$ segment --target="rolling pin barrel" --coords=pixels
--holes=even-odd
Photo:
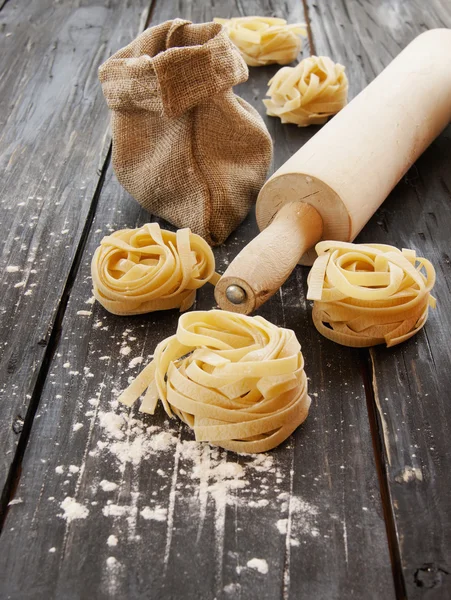
[[[272,175],[260,191],[256,209],[257,222],[262,233],[245,248],[229,266],[217,286],[215,295],[220,307],[249,314],[275,293],[301,258],[301,264],[312,264],[315,254],[310,249],[320,238],[352,241],[414,162],[451,120],[451,29],[436,29],[421,34],[399,54],[385,70]],[[301,205],[313,207],[322,224],[313,226],[310,219],[294,215]],[[232,285],[236,286],[234,290],[226,290]],[[234,298],[237,304],[229,300],[228,296]],[[297,239],[288,241],[289,235]]]

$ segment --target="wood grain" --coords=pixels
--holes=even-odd
[[[311,325],[310,307],[306,301],[306,271],[298,267],[279,294],[271,299],[259,312],[274,323],[294,329],[302,343],[313,401],[310,417],[287,443],[272,453],[264,466],[252,465],[252,459],[192,445],[190,433],[176,422],[168,423],[161,409],[153,419],[132,411],[125,438],[117,441],[105,432],[105,413],[120,413],[113,400],[140,367],[132,359],[147,361],[157,342],[174,332],[178,314],[173,311],[132,318],[114,317],[91,303],[90,257],[105,232],[128,226],[137,226],[149,219],[120,187],[109,169],[62,325],[61,335],[46,379],[23,464],[22,476],[9,512],[0,544],[0,585],[3,594],[13,599],[37,597],[54,598],[243,598],[394,598],[392,577],[361,371],[364,365],[359,351],[344,349],[338,354],[334,345],[320,338]],[[198,21],[244,14],[282,14],[291,22],[305,19],[299,1],[280,4],[265,0],[240,4],[196,2],[173,3],[157,0],[153,14],[154,23],[178,16]],[[276,119],[265,118],[276,145],[275,169],[317,130],[283,126]],[[116,454],[140,440],[138,428],[157,427],[145,433],[145,439],[154,440],[163,430],[171,432],[169,449],[150,454],[143,462],[118,462]],[[223,272],[233,256],[255,235],[257,228],[252,215],[225,245],[215,250],[219,271]],[[262,98],[275,67],[252,69],[250,80],[235,90],[263,113]],[[230,468],[242,486],[226,491],[214,487],[216,469]],[[86,518],[65,522],[61,505],[69,496],[87,510]],[[198,293],[197,309],[214,307],[213,290],[206,287]],[[267,576],[246,565],[253,557],[268,561]],[[163,521],[145,519],[146,508],[167,510]],[[108,493],[103,480],[117,485]],[[117,545],[107,545],[111,535],[117,537]]]
[[[76,254],[92,215],[109,145],[108,132],[109,116],[97,80],[97,68],[102,61],[136,34],[149,6],[147,0],[141,0],[128,7],[119,1],[74,3],[45,0],[27,2],[11,0],[0,11],[0,132],[0,168],[2,172],[0,187],[0,251],[0,287],[2,291],[0,318],[0,489],[4,489],[3,499],[8,496],[12,483],[10,465],[23,451],[50,356],[53,343],[72,282],[71,265],[78,259]]]
[[[415,249],[419,255],[426,256],[437,268],[436,296],[439,300],[438,310],[432,311],[424,330],[411,341],[389,350],[379,347],[371,351],[372,395],[382,451],[381,463],[389,495],[389,518],[393,523],[392,540],[400,546],[393,549],[399,596],[411,598],[451,598],[451,506],[449,491],[451,486],[449,441],[451,424],[447,403],[451,381],[449,331],[451,327],[449,245],[451,182],[450,162],[451,150],[451,131],[449,127],[432,145],[411,169],[363,231],[357,241],[386,243]],[[327,54],[353,68],[353,75],[350,79],[352,92],[373,78],[407,43],[424,30],[437,27],[451,27],[451,6],[438,0],[425,4],[416,1],[402,2],[392,0],[381,5],[369,2],[308,2],[315,43],[324,46]]]

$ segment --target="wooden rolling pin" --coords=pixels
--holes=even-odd
[[[315,254],[312,248],[321,239],[352,241],[414,162],[451,120],[451,29],[436,29],[423,33],[411,42],[378,77],[330,121],[279,169],[264,185],[258,197],[256,211],[258,226],[262,232],[242,250],[230,265],[216,286],[215,298],[221,308],[245,314],[251,313],[275,293],[288,277],[297,263],[312,264]]]

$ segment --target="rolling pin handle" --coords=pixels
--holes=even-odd
[[[275,216],[270,225],[245,247],[232,262],[216,285],[215,297],[220,308],[243,314],[250,314],[272,296],[286,280],[303,254],[321,239],[323,228],[322,218],[314,207],[302,201],[294,201],[284,205]]]

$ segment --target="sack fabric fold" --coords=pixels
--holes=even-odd
[[[149,212],[168,221],[177,227],[189,227],[213,245],[222,243],[246,216],[264,182],[272,155],[272,142],[263,120],[254,108],[233,93],[232,87],[248,79],[247,66],[221,26],[214,23],[194,24],[177,18],[147,29],[130,44],[117,52],[100,67],[99,76],[107,103],[112,112],[113,166],[119,182]]]

